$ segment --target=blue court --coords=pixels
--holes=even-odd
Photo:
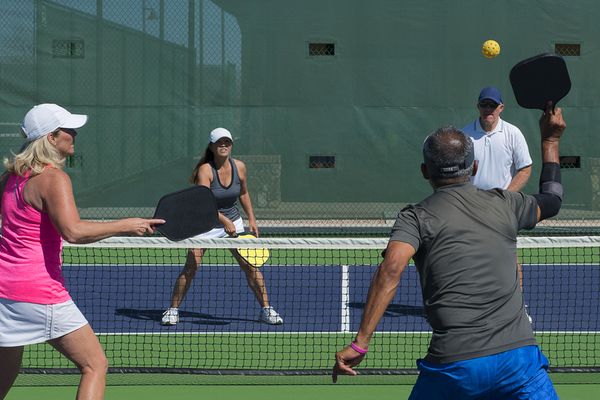
[[[173,285],[181,266],[64,266],[67,285],[74,299],[97,333],[220,332],[354,332],[358,327],[374,267],[350,266],[346,273],[340,266],[265,266],[263,270],[271,303],[286,321],[282,326],[270,326],[258,322],[259,305],[247,285],[244,274],[237,266],[207,266],[199,270],[189,292],[180,309],[181,321],[176,327],[164,327],[160,325],[161,314],[169,305]],[[570,332],[599,332],[600,289],[600,268],[596,265],[523,265],[525,298],[534,321],[535,331]],[[430,328],[423,314],[421,293],[415,268],[411,266],[405,270],[398,293],[382,319],[377,331],[392,332],[428,332]]]

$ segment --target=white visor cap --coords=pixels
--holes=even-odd
[[[25,116],[21,126],[22,132],[27,141],[33,141],[54,131],[59,128],[76,129],[85,125],[88,119],[87,115],[79,114],[73,114],[62,107],[55,104],[46,103],[34,106]]]
[[[219,139],[224,138],[229,138],[233,143],[233,139],[231,134],[228,130],[224,128],[220,127],[216,128],[210,133],[209,138],[210,143],[216,143]]]

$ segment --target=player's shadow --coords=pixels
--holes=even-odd
[[[426,317],[423,306],[416,306],[399,304],[395,304],[391,303],[387,308],[384,314],[384,316],[392,317],[397,316],[413,316],[425,318]],[[349,303],[349,307],[362,310],[365,306],[365,302],[353,302]]]
[[[232,318],[218,317],[208,314],[180,310],[179,312],[180,318],[198,325],[229,325],[233,321],[257,322],[257,320],[238,318]],[[127,317],[132,319],[143,320],[150,320],[159,323],[161,322],[164,310],[149,310],[139,309],[121,308],[115,310],[115,315]]]

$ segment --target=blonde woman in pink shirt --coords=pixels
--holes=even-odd
[[[103,350],[90,325],[72,300],[65,286],[61,268],[62,239],[74,243],[88,243],[119,234],[141,235],[153,233],[156,226],[165,220],[131,218],[108,222],[94,222],[81,220],[74,200],[70,178],[62,169],[66,157],[74,154],[75,129],[82,127],[87,121],[87,115],[72,114],[56,104],[42,104],[32,108],[26,115],[22,124],[22,131],[26,141],[19,154],[4,162],[6,171],[1,180],[1,195],[2,234],[0,245],[0,399],[5,397],[19,373],[24,346],[46,341],[73,362],[82,373],[76,399],[103,399],[108,362]]]

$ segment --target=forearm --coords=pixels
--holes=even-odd
[[[558,140],[554,140],[544,139],[541,143],[541,147],[542,163],[548,163],[550,162],[555,163],[560,163],[559,152],[559,144]]]
[[[404,267],[384,262],[378,268],[372,280],[359,330],[356,336],[356,341],[357,345],[366,349],[381,318],[395,295],[400,279]]]
[[[64,227],[61,233],[62,237],[68,242],[78,244],[83,244],[90,243],[113,236],[128,233],[127,229],[122,220],[103,222],[88,221],[84,220],[80,220],[68,226]]]
[[[539,194],[533,194],[538,204],[538,221],[552,217],[558,214],[562,203],[563,193],[563,188],[561,182],[561,175],[560,166],[558,163],[546,162],[542,164],[542,169],[540,177],[539,190]]]
[[[229,218],[228,218],[223,214],[220,212],[218,212],[218,221],[222,224],[220,225],[224,225],[228,222],[230,222]]]
[[[559,150],[559,141],[566,127],[565,121],[562,116],[562,110],[558,107],[553,109],[551,103],[548,103],[545,111],[540,118],[540,127],[541,143],[542,169],[540,177],[540,183],[539,194],[535,195],[538,205],[538,221],[554,216],[559,212],[563,196],[563,189],[561,181]]]
[[[530,165],[517,171],[513,177],[507,189],[514,192],[521,191],[528,181],[530,177],[532,168]]]

